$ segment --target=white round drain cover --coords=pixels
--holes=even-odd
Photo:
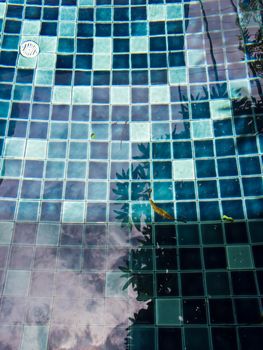
[[[29,40],[20,44],[20,51],[21,55],[25,57],[30,58],[36,57],[39,53],[39,46],[36,42]]]

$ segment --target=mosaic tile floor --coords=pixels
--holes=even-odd
[[[0,149],[1,153],[0,170],[0,350],[262,350],[263,336],[263,183],[262,179],[263,151],[263,64],[262,1],[211,0],[207,1],[150,0],[0,0]],[[39,54],[33,58],[24,57],[18,49],[26,40],[39,44]],[[165,219],[162,209],[177,220]],[[149,188],[157,210],[150,202]]]

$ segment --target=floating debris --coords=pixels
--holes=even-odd
[[[91,134],[91,139],[95,139],[96,138],[96,134],[94,133]]]
[[[149,196],[149,200],[150,204],[154,211],[155,212],[159,215],[169,220],[174,221],[175,221],[175,218],[172,216],[167,212],[163,209],[158,207],[153,201],[151,198],[151,194],[152,190],[150,189],[148,190]]]
[[[233,223],[235,220],[233,218],[226,215],[223,215],[222,218],[223,221],[229,222]]]

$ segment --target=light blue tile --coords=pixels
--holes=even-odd
[[[24,296],[27,295],[30,279],[30,271],[24,271],[8,270],[7,273],[5,286],[4,291],[4,295],[20,296]]]
[[[121,272],[106,272],[106,297],[123,297],[127,296],[127,289],[123,289],[125,282],[126,284],[127,278],[123,277],[123,273]]]
[[[106,200],[107,194],[107,183],[105,182],[89,182],[88,189],[88,199],[91,200]]]
[[[11,243],[13,230],[14,224],[9,222],[0,222],[0,244],[9,244]]]
[[[18,216],[18,220],[25,221],[36,221],[38,217],[38,214],[39,202],[32,202],[22,201],[19,203]]]
[[[48,332],[48,327],[44,326],[26,326],[25,325],[23,334],[21,350],[46,350],[47,348]]]
[[[40,223],[38,227],[37,238],[37,244],[40,245],[57,245],[59,240],[59,233],[60,227],[58,224]]]

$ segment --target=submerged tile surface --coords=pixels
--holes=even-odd
[[[153,0],[0,0],[0,287],[0,348],[11,350],[96,350],[184,349],[193,350],[258,350],[262,348],[263,238],[263,211],[262,154],[263,150],[262,35],[262,2],[256,1],[241,2],[222,0],[201,1]],[[29,40],[38,43],[40,52],[37,57],[29,58],[21,55],[20,44]]]

